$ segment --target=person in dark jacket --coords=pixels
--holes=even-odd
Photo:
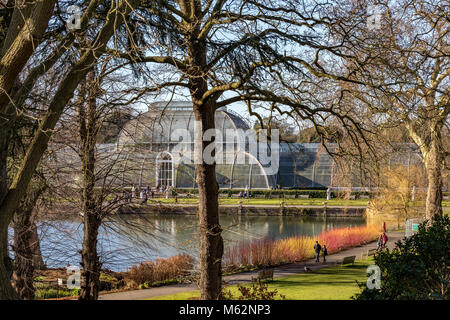
[[[382,239],[382,234],[380,234],[377,242],[377,246],[376,251],[378,251],[382,249],[383,240]]]
[[[328,255],[326,245],[324,244],[322,251],[323,259],[324,264],[326,261],[326,256]]]
[[[316,255],[316,262],[320,262],[319,258],[320,254],[321,248],[320,244],[318,242],[317,240],[314,246],[314,250]]]

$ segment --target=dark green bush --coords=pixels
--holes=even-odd
[[[387,250],[379,253],[375,256],[375,264],[381,268],[381,288],[369,290],[365,283],[359,285],[362,291],[353,298],[360,300],[399,300],[403,299],[414,300],[448,300],[450,296],[449,286],[450,276],[450,220],[448,216],[434,218],[429,226],[426,221],[420,225],[418,233],[410,237],[397,242],[395,248],[391,251]]]

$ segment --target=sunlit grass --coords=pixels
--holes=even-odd
[[[313,206],[323,206],[326,201],[326,206],[366,206],[368,203],[368,199],[344,200],[346,199],[332,199],[327,201],[325,198],[299,199],[272,199],[252,198],[248,199],[230,198],[219,198],[219,205],[237,205],[241,203],[243,205],[279,205],[281,201],[286,205]],[[198,198],[177,198],[177,204],[194,204],[198,203]],[[159,198],[157,199],[149,199],[148,203],[159,203],[171,204],[175,203],[173,198],[166,199],[164,198]],[[442,201],[442,207],[450,207],[450,201]],[[424,202],[415,201],[414,206],[425,206]]]
[[[279,278],[267,282],[269,291],[277,290],[279,294],[285,295],[287,300],[348,300],[359,291],[356,281],[363,282],[367,281],[367,267],[373,263],[373,259],[369,260],[356,261],[354,265],[348,265],[341,267],[337,266],[327,267],[308,273],[296,274],[291,276]],[[156,297],[151,298],[151,300],[186,300],[199,297],[200,293],[197,289],[196,291],[184,292],[176,294]],[[230,290],[235,296],[238,292],[237,285],[226,287],[226,290]]]
[[[279,206],[281,201],[283,201],[285,205],[315,206],[323,206],[325,201],[328,206],[363,206],[367,205],[368,200],[366,199],[351,200],[337,199],[328,200],[319,198],[309,199],[260,199],[258,198],[254,199],[225,198],[219,198],[219,205],[237,205],[240,203],[243,205],[275,205]],[[178,204],[195,204],[199,202],[197,198],[180,198],[176,200]],[[157,203],[159,202],[167,204],[171,204],[175,203],[173,198],[165,199],[164,197],[159,199],[149,199],[148,202],[151,203]]]

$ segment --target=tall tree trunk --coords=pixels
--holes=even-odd
[[[41,250],[40,245],[39,235],[38,235],[36,223],[37,222],[33,221],[30,227],[31,227],[30,233],[31,231],[30,246],[32,251],[33,257],[32,256],[33,262],[33,267],[37,270],[44,270],[47,268],[43,259]]]
[[[442,188],[443,186],[442,171],[445,166],[445,157],[444,159],[445,150],[443,144],[441,131],[444,121],[433,122],[435,121],[430,121],[423,124],[411,123],[407,123],[406,126],[412,139],[419,147],[422,154],[423,160],[425,167],[428,182],[425,213],[425,219],[430,220],[435,216],[443,216],[442,203]],[[432,114],[428,117],[432,119],[436,116]],[[429,109],[433,110],[433,106]]]
[[[197,128],[200,140],[196,139],[197,155],[202,157],[197,157],[196,172],[196,181],[198,186],[199,194],[198,213],[201,245],[200,250],[200,279],[201,299],[211,300],[220,299],[222,290],[221,285],[222,278],[221,275],[221,263],[223,252],[223,240],[221,235],[222,229],[219,222],[218,197],[218,185],[216,179],[215,163],[206,163],[203,159],[203,151],[209,142],[205,142],[202,138],[205,131],[215,127],[214,120],[215,111],[212,105],[194,105],[194,112],[197,123],[201,124],[201,128]]]
[[[13,264],[8,251],[8,233],[9,219],[5,219],[5,216],[0,216],[0,237],[1,241],[0,246],[0,299],[17,299],[18,297],[14,289],[11,284],[11,278],[13,270]]]
[[[81,264],[83,268],[81,285],[80,300],[97,300],[100,281],[99,279],[101,266],[97,251],[97,242],[98,232],[101,222],[101,207],[95,197],[96,174],[95,169],[96,162],[95,149],[97,135],[100,125],[97,118],[97,110],[96,105],[97,89],[94,71],[90,71],[86,83],[89,88],[85,88],[85,82],[80,87],[81,95],[78,104],[79,128],[81,143],[81,150],[80,155],[83,165],[83,184],[82,197],[84,217],[84,235],[82,251],[82,260]],[[88,97],[87,102],[83,101],[84,93],[85,89],[88,93]],[[87,115],[85,107],[87,104]]]
[[[98,232],[101,221],[99,213],[97,209],[96,201],[94,193],[95,179],[95,173],[94,175],[95,166],[94,149],[92,148],[85,159],[86,161],[84,171],[85,186],[83,189],[83,196],[84,228],[84,234],[82,250],[82,259],[81,264],[83,269],[81,276],[81,289],[79,299],[82,300],[97,300],[99,291],[101,263],[100,263],[97,251],[97,242]]]
[[[97,300],[99,291],[100,279],[101,263],[100,263],[97,251],[97,243],[98,231],[100,224],[100,220],[95,212],[93,213],[85,212],[84,223],[84,237],[82,251],[82,260],[81,264],[83,268],[82,274],[80,295],[78,300]]]
[[[221,298],[222,286],[222,279],[221,266],[223,251],[223,240],[221,235],[222,229],[219,222],[218,195],[218,184],[216,178],[215,161],[206,163],[204,157],[204,151],[207,145],[212,142],[203,141],[204,133],[209,129],[215,129],[215,110],[217,97],[203,98],[208,89],[207,76],[208,72],[207,53],[207,46],[204,40],[199,39],[200,24],[195,22],[201,21],[202,14],[200,5],[189,5],[184,8],[188,16],[193,16],[192,21],[190,39],[187,40],[188,46],[188,62],[189,88],[192,100],[194,113],[197,125],[195,143],[196,180],[199,194],[198,211],[200,242],[200,280],[201,300],[215,300]]]
[[[33,281],[34,277],[33,254],[31,245],[32,233],[31,224],[32,226],[32,209],[24,208],[21,207],[17,210],[14,223],[14,265],[13,284],[20,298],[26,300],[33,300],[35,291]]]
[[[442,208],[442,189],[443,185],[442,176],[442,169],[444,160],[442,154],[440,146],[439,148],[440,141],[434,138],[431,142],[429,149],[424,155],[424,160],[426,171],[428,183],[426,202],[426,219],[430,220],[435,216],[442,216],[443,213]]]
[[[3,214],[0,214],[0,299],[16,299],[17,295],[11,284],[11,278],[13,270],[13,266],[8,249],[8,229],[10,222],[9,218]],[[8,190],[7,179],[7,166],[8,136],[0,142],[0,201],[2,201],[6,196]]]
[[[20,298],[26,300],[33,300],[35,291],[34,286],[34,273],[36,269],[36,261],[39,263],[38,268],[42,268],[43,263],[40,251],[39,240],[35,223],[34,209],[39,198],[47,187],[45,184],[39,184],[36,186],[31,186],[29,191],[19,207],[16,211],[13,222],[14,232],[14,269],[13,280],[14,286]],[[37,248],[39,249],[37,253]]]

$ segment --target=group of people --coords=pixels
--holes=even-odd
[[[326,256],[328,255],[327,248],[325,244],[323,245],[323,249],[322,247],[319,243],[317,240],[314,246],[314,249],[316,258],[316,262],[320,262],[320,253],[322,252],[323,260],[324,264],[326,261]]]
[[[246,198],[248,199],[250,195],[249,196],[249,191],[248,186],[246,186],[244,192],[240,191],[242,192],[239,192],[239,198]]]
[[[322,248],[318,241],[315,242],[314,248],[316,260],[314,261],[319,262],[320,262],[320,254],[322,251],[323,261],[324,262],[326,262],[326,256],[328,255],[327,248],[325,244],[324,243]],[[377,246],[377,251],[381,250],[386,247],[386,242],[387,244],[388,238],[385,231],[383,231],[380,235],[378,239]]]
[[[149,186],[147,186],[140,190],[139,194],[139,198],[141,199],[143,203],[147,202],[149,197],[154,198],[154,190]],[[137,192],[138,192],[137,188],[133,185],[131,189],[131,193],[126,193],[125,191],[125,196],[123,197],[127,200],[126,201],[131,203],[133,200],[137,198]]]

